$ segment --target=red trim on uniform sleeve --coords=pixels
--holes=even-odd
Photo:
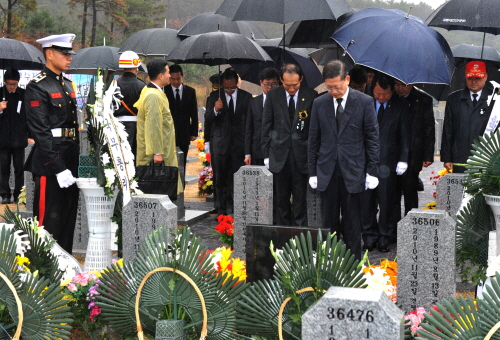
[[[75,92],[71,92],[71,94],[70,92],[71,98],[76,99],[76,95]]]
[[[39,225],[41,226],[43,225],[46,207],[46,176],[40,176],[39,203]]]
[[[33,100],[35,101],[30,101],[30,107],[39,107],[40,105],[40,101],[38,100]]]
[[[62,93],[58,92],[54,93],[50,93],[51,98],[54,99],[62,98]]]

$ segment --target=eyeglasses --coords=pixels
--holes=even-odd
[[[223,87],[224,92],[225,91],[230,91],[235,90],[237,89],[236,85],[235,87]]]
[[[279,83],[263,83],[262,85],[267,88],[274,88],[279,87]]]
[[[8,86],[18,86],[18,85],[17,81],[16,83],[10,83],[6,82],[5,85]]]
[[[342,81],[343,84],[341,86],[337,86],[329,87],[325,85],[324,87],[328,92],[333,91],[338,92],[343,90],[344,89],[344,85],[345,79],[343,80]]]

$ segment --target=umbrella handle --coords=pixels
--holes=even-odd
[[[347,45],[343,54],[342,53],[342,57],[345,57],[347,53],[347,51],[349,46],[354,43],[354,40],[350,40]]]

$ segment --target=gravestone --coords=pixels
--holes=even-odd
[[[75,226],[74,236],[73,241],[73,247],[74,251],[79,251],[83,252],[87,249],[89,236],[88,223],[87,212],[84,195],[80,189],[79,194],[79,198],[77,210],[77,216]]]
[[[234,175],[234,244],[233,242],[234,251],[233,256],[245,260],[245,250],[246,226],[249,224],[272,224],[273,220],[273,174],[264,166],[242,166]]]
[[[166,227],[174,231],[177,231],[177,207],[172,203],[167,195],[141,194],[142,195],[132,196],[131,200],[127,205],[123,207],[122,214],[122,235],[123,258],[127,261],[132,261],[135,257],[143,240],[145,239],[147,235],[160,227]]]
[[[384,291],[331,286],[328,291],[305,312],[302,317],[302,340],[347,340],[360,339],[383,340],[399,340],[404,338],[404,312],[397,307],[387,296]]]
[[[83,129],[79,130],[79,138],[80,154],[89,154],[90,152],[90,142],[88,138],[88,130],[86,129]]]
[[[183,192],[177,195],[177,199],[172,202],[177,206],[177,218],[178,220],[182,219],[185,215],[184,198],[184,190]],[[180,149],[178,146],[176,149],[178,164],[179,174],[182,180],[182,183],[185,183],[185,175],[184,158],[184,154]]]
[[[453,174],[455,173],[448,173],[439,180],[436,186],[436,208],[439,209],[444,210],[455,220],[465,194],[465,189],[462,184],[465,180],[465,174],[461,173]]]
[[[258,225],[250,224],[246,226],[246,260],[247,282],[255,282],[259,280],[272,279],[274,274],[274,267],[276,262],[270,251],[270,242],[272,241],[275,249],[283,249],[290,239],[303,233],[311,232],[313,248],[316,245],[318,232],[321,231],[324,241],[330,229],[324,229],[313,227],[309,228],[301,227],[266,225]]]
[[[418,307],[428,308],[445,299],[455,297],[455,222],[444,210],[431,210],[413,209],[398,224],[397,238],[398,278],[398,304],[407,312],[413,311]]]
[[[319,192],[316,190],[311,188],[310,185],[307,185],[307,207],[308,227],[321,227],[323,226],[321,206],[321,200]]]

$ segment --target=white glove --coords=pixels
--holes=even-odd
[[[264,164],[268,170],[269,168],[269,158],[265,158],[264,160]]]
[[[312,189],[316,189],[317,187],[317,176],[313,176],[309,178],[309,185],[310,185]]]
[[[210,144],[211,143],[207,142],[203,145],[205,145],[205,153],[210,153]]]
[[[61,188],[66,188],[72,185],[76,182],[70,170],[67,169],[57,174],[56,175],[58,183]]]
[[[397,175],[403,175],[407,169],[408,168],[408,164],[405,162],[398,162],[397,164],[396,171]]]
[[[366,174],[365,190],[370,189],[374,189],[378,186],[379,182],[378,178],[370,175],[368,174]]]

